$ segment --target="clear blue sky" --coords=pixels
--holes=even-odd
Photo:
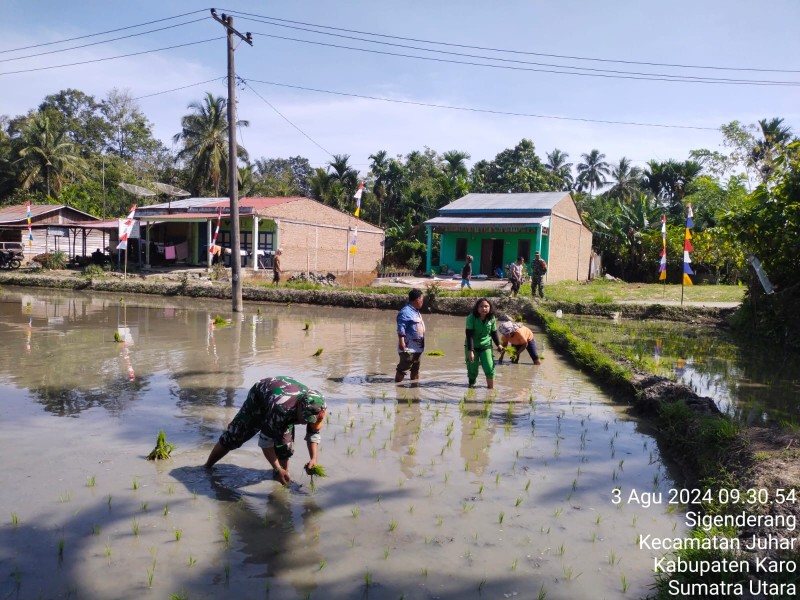
[[[684,76],[800,82],[800,3],[796,0],[675,0],[664,2],[571,0],[437,1],[376,2],[286,1],[271,2],[242,1],[216,8],[234,14],[237,29],[254,32],[254,47],[241,44],[236,53],[237,71],[262,98],[246,87],[239,88],[239,118],[251,121],[240,140],[253,158],[303,155],[320,167],[334,154],[350,154],[358,169],[367,172],[369,154],[385,148],[392,156],[428,146],[440,152],[455,149],[470,152],[472,160],[487,159],[525,137],[532,139],[541,157],[556,147],[568,152],[573,163],[595,147],[610,160],[686,159],[691,148],[718,148],[722,137],[714,129],[734,119],[751,124],[760,118],[779,116],[800,133],[800,87],[649,81],[558,74],[427,61],[277,39],[263,34],[449,60],[483,62],[487,60],[367,43],[368,39],[460,53],[563,66]],[[13,52],[7,50],[119,28],[209,8],[198,3],[165,0],[152,2],[5,0],[0,32],[0,73],[96,59],[215,38],[209,43],[82,66],[0,75],[0,114],[17,115],[35,107],[45,95],[71,86],[101,98],[114,86],[139,97],[226,75],[224,29],[211,19],[207,11],[113,34]],[[168,147],[189,102],[200,99],[205,91],[226,94],[222,80],[137,101]],[[559,117],[681,125],[713,129],[657,128],[447,110],[320,93],[259,83],[253,80],[398,100]],[[435,46],[388,36],[523,52],[642,62],[758,69],[795,70],[791,72],[734,71],[576,60],[448,46]],[[332,36],[256,22],[241,12],[331,27]],[[15,60],[11,59],[196,20],[200,22],[74,50]],[[504,65],[543,70],[555,67],[508,62]],[[278,115],[267,102],[315,141],[323,150]]]

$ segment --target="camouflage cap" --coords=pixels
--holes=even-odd
[[[326,404],[323,396],[319,391],[308,389],[303,395],[301,399],[302,407],[302,417],[304,422],[311,423],[316,423],[319,414],[326,409]]]

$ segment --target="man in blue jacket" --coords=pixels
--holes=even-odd
[[[408,293],[408,303],[397,313],[398,348],[399,360],[396,370],[395,382],[402,382],[405,375],[410,369],[410,379],[414,381],[419,379],[420,360],[424,347],[425,326],[420,313],[424,301],[423,293],[420,289],[414,288]]]

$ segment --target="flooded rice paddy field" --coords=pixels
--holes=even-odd
[[[789,352],[777,345],[767,345],[751,338],[736,337],[723,330],[705,327],[694,324],[657,321],[613,320],[570,316],[565,319],[574,327],[586,330],[591,336],[604,344],[614,346],[633,361],[644,363],[645,368],[685,383],[701,395],[712,397],[721,410],[739,422],[750,425],[787,424],[800,425],[800,355]]]
[[[498,365],[495,391],[467,388],[463,354],[464,318],[427,316],[427,350],[441,350],[443,357],[424,356],[420,387],[392,383],[397,358],[394,313],[304,306],[246,305],[244,318],[214,327],[215,315],[229,315],[229,304],[202,301],[0,290],[0,449],[4,462],[0,501],[0,598],[502,598],[634,598],[646,595],[653,581],[653,552],[638,547],[639,536],[672,537],[685,533],[681,513],[611,502],[611,490],[665,491],[672,485],[653,440],[607,396],[538,340],[544,361],[534,368],[526,355],[519,365]],[[277,486],[254,439],[230,454],[210,473],[199,466],[257,378],[280,374],[292,375],[325,394],[330,406],[319,457],[329,476],[312,483],[301,470],[307,454],[302,440],[290,468],[295,481],[288,489]],[[158,463],[145,461],[160,428],[177,447],[171,460]]]

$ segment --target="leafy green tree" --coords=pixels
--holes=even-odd
[[[19,169],[20,187],[24,190],[38,187],[49,196],[60,191],[68,177],[84,179],[87,166],[85,162],[78,154],[75,147],[66,134],[66,130],[54,127],[49,112],[33,114],[23,125],[20,136],[12,141],[14,152],[17,158],[15,162]]]
[[[100,105],[101,110],[107,121],[110,132],[108,149],[123,159],[132,159],[151,152],[157,148],[159,142],[152,137],[152,126],[128,91],[121,91],[114,87]]]
[[[387,194],[386,187],[386,178],[388,174],[389,161],[387,150],[381,150],[369,156],[370,162],[370,171],[369,176],[373,179],[372,188],[378,207],[378,218],[377,223],[379,227],[381,226],[383,209]]]
[[[647,164],[642,177],[642,187],[653,195],[657,200],[660,208],[669,214],[673,220],[679,219],[684,211],[684,198],[690,191],[691,183],[702,173],[702,168],[699,163],[692,161],[681,162],[672,160],[662,161],[651,160]]]
[[[103,113],[101,104],[96,101],[94,97],[79,90],[71,88],[46,96],[38,108],[38,112],[47,112],[51,115],[58,114],[68,137],[84,158],[101,153],[110,145],[113,132],[112,126]]]
[[[554,191],[560,186],[560,181],[554,175],[547,171],[535,151],[535,146],[531,140],[523,139],[512,149],[507,149],[497,154],[494,160],[490,162],[484,160],[476,162],[471,172],[471,189],[476,192],[487,193],[516,193]]]
[[[307,181],[313,171],[308,159],[300,156],[295,156],[287,159],[279,158],[264,158],[256,159],[254,163],[255,179],[255,193],[268,197],[276,196],[281,197],[295,196],[312,197]]]
[[[208,92],[202,102],[192,102],[187,106],[192,112],[181,119],[182,131],[173,137],[173,142],[183,142],[183,149],[178,153],[178,158],[187,161],[192,171],[191,184],[196,193],[200,193],[208,183],[212,186],[215,196],[219,196],[221,183],[228,168],[228,140],[227,101]],[[244,148],[238,147],[237,153],[242,160],[246,160],[247,154]],[[250,123],[246,121],[237,121],[237,127],[246,127]]]
[[[761,183],[766,183],[770,178],[775,168],[775,159],[792,139],[791,127],[783,124],[784,118],[760,119],[758,123],[762,137],[756,140],[751,149],[750,161],[758,173]]]
[[[328,162],[328,176],[330,180],[330,195],[335,207],[341,210],[346,211],[350,210],[350,205],[358,183],[358,171],[351,167],[349,163],[350,155],[344,154],[342,155],[334,155],[331,161]]]
[[[331,187],[331,180],[326,170],[318,166],[308,177],[306,183],[310,192],[310,197],[325,204],[331,204],[331,199],[330,193]]]
[[[610,165],[605,161],[606,155],[601,153],[596,149],[592,149],[589,154],[581,154],[582,162],[577,165],[578,176],[576,182],[578,188],[582,191],[588,189],[591,197],[594,190],[601,187],[607,183],[607,177],[610,172]]]

